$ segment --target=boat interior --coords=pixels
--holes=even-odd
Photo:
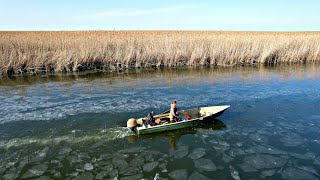
[[[210,116],[220,112],[228,108],[230,106],[212,106],[208,107],[203,107],[186,110],[182,110],[177,112],[179,114],[180,120],[189,120],[196,119],[201,117]],[[169,116],[170,116],[169,113],[164,113],[166,114],[155,115],[154,117],[156,121],[156,125],[167,123],[170,121]],[[138,124],[142,125],[148,118],[142,118],[137,120]]]

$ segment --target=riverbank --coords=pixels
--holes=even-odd
[[[0,74],[4,75],[29,74],[37,74],[59,72],[76,72],[92,70],[97,71],[124,70],[122,69],[153,67],[207,66],[250,64],[274,64],[282,62],[293,63],[320,62],[320,32],[235,32],[213,31],[75,31],[73,32],[0,32]]]

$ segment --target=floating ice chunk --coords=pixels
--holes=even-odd
[[[229,166],[230,172],[232,177],[236,180],[241,180],[240,175],[239,177],[239,172],[236,170],[235,169],[233,166]]]
[[[244,144],[242,142],[238,142],[235,144],[237,147],[240,147]]]
[[[140,157],[142,156],[137,156],[137,157],[131,160],[129,164],[131,167],[139,167],[143,165],[144,163],[144,158]]]
[[[15,179],[15,178],[19,172],[17,172],[17,168],[14,166],[10,166],[12,167],[8,170],[7,171],[5,176],[3,177],[6,179]]]
[[[84,165],[84,169],[87,171],[90,171],[94,169],[93,165],[91,163],[87,163]]]
[[[286,136],[282,138],[281,139],[281,140],[285,146],[292,147],[298,146],[303,144],[304,143],[304,139],[299,135],[295,133],[289,132],[291,133],[286,134]]]
[[[123,177],[119,178],[122,180],[138,180],[143,178],[144,177],[143,174],[135,174],[135,175]]]
[[[213,144],[213,148],[218,151],[222,151],[221,152],[228,150],[230,148],[230,144],[224,141],[220,141],[213,140],[209,141],[209,142]]]
[[[230,144],[224,141],[219,141],[219,144],[223,146],[229,147],[230,145]]]
[[[70,147],[64,147],[64,148],[60,150],[59,154],[64,154],[62,155],[70,153],[72,150]]]
[[[263,135],[269,136],[273,135],[270,131],[269,129],[263,128],[265,129],[261,129],[256,132]]]
[[[15,165],[17,162],[8,162],[6,165],[5,169],[7,169]]]
[[[111,154],[104,154],[100,155],[100,158],[106,160],[108,160],[112,158],[114,156]]]
[[[228,163],[232,161],[233,159],[233,158],[225,154],[223,154],[222,160],[226,163]]]
[[[316,180],[317,178],[315,176],[308,172],[300,169],[298,169],[294,167],[288,167],[284,169],[283,170],[281,174],[281,177],[284,179],[297,179],[312,180]]]
[[[119,168],[119,174],[121,174],[123,176],[129,176],[134,175],[138,173],[142,172],[140,167],[127,167],[123,168]]]
[[[125,168],[129,166],[129,164],[125,161],[126,160],[120,157],[116,156],[114,158],[113,156],[112,162],[115,167],[121,168]]]
[[[232,149],[229,151],[229,155],[232,157],[235,157],[239,155],[245,155],[246,154],[243,150],[239,148],[234,148],[236,149]]]
[[[268,155],[251,155],[253,156],[248,156],[244,158],[244,163],[248,164],[257,169],[271,168],[280,167],[284,166],[286,162],[286,159],[274,156]]]
[[[216,171],[216,165],[211,161],[213,160],[208,159],[200,158],[195,160],[194,161],[195,167],[199,169],[199,170],[206,171]]]
[[[41,157],[45,158],[49,150],[49,148],[47,147],[45,148],[38,153],[38,156]]]
[[[203,148],[197,148],[193,150],[194,151],[187,156],[191,159],[197,159],[202,157],[206,154],[206,150]]]
[[[225,146],[218,144],[214,145],[213,146],[213,147],[215,150],[223,152],[229,149],[230,147],[229,146]]]
[[[147,148],[143,147],[134,147],[127,149],[123,149],[117,152],[122,153],[139,153],[145,150]]]
[[[303,155],[301,154],[293,153],[289,153],[290,155],[296,158],[306,160],[312,160],[316,158],[316,155],[310,152],[307,152],[307,153]]]
[[[6,180],[12,180],[16,179],[17,175],[18,174],[13,173],[9,173],[7,174],[6,174],[2,177]]]
[[[28,162],[28,158],[25,158],[19,162],[19,167],[18,165],[17,170],[22,170],[27,163],[28,165],[29,160]]]
[[[94,156],[91,160],[92,163],[96,163],[97,161],[97,160]]]
[[[47,170],[48,166],[49,165],[43,164],[39,164],[41,165],[37,165],[33,167],[31,167],[33,168],[29,170],[30,172],[39,176],[41,175]]]
[[[101,169],[106,171],[111,172],[113,168],[113,166],[110,162],[106,162],[106,165],[102,167],[100,167]]]
[[[258,154],[264,153],[265,154],[283,155],[286,155],[287,153],[287,152],[275,149],[276,148],[271,147],[267,147],[259,145],[255,146],[254,146],[246,150],[245,151],[245,152],[253,154],[257,153]]]
[[[90,159],[90,156],[86,153],[81,153],[77,154],[80,159]]]
[[[150,172],[160,164],[157,162],[149,162],[151,163],[144,164],[143,167],[143,171],[146,172]]]
[[[103,141],[99,141],[95,143],[95,144],[90,147],[90,149],[95,149],[99,147],[104,145],[106,143]]]
[[[151,154],[148,154],[143,156],[146,161],[149,162],[155,161],[154,160]]]
[[[51,160],[50,163],[52,164],[56,164],[61,163],[57,160]]]
[[[41,165],[36,165],[34,166],[22,175],[22,178],[28,178],[33,177],[40,176],[47,170],[48,166],[45,164],[39,164]]]
[[[176,170],[168,174],[170,177],[176,180],[186,180],[188,177],[188,173],[186,169],[179,169],[181,170]]]
[[[245,172],[255,172],[258,170],[249,164],[245,163],[237,165]]]
[[[79,172],[75,172],[68,174],[73,177],[75,177],[79,175]]]
[[[113,155],[116,156],[117,156],[121,158],[125,158],[124,159],[129,157],[130,155],[129,154],[121,153],[118,152]]]
[[[168,172],[167,167],[166,169],[167,163],[162,163],[160,164],[159,165],[160,170],[161,168],[161,172]]]
[[[208,141],[213,144],[219,144],[219,142],[218,141],[213,139],[213,140]]]
[[[209,178],[195,171],[189,176],[188,180],[211,180]]]
[[[187,146],[179,146],[177,150],[172,152],[171,154],[173,154],[175,159],[180,159],[188,155],[189,151],[189,147]]]
[[[73,180],[91,180],[95,177],[91,174],[92,173],[87,172],[83,173],[74,178]]]
[[[296,168],[312,173],[318,176],[319,176],[319,175],[316,170],[312,167],[304,166],[299,166]]]
[[[83,168],[76,168],[76,171],[79,172],[85,172],[85,169]]]
[[[55,172],[54,175],[54,177],[59,178],[61,177],[61,173],[59,172]]]
[[[95,177],[95,179],[99,179],[99,180],[104,178],[104,177],[108,175],[108,172],[106,171],[102,171],[98,173]]]
[[[68,161],[72,164],[77,163],[82,161],[77,157],[79,156],[72,155],[70,156],[69,156],[65,159],[70,160]]]
[[[266,170],[261,172],[263,177],[268,177],[273,176],[276,172],[276,170],[274,169],[269,169],[271,170]]]

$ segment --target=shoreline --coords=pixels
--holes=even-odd
[[[126,69],[121,71],[105,72],[88,71],[80,72],[56,73],[39,74],[29,75],[0,76],[0,87],[5,86],[27,85],[28,86],[36,83],[59,82],[67,83],[80,80],[86,80],[93,81],[101,78],[104,79],[110,79],[110,83],[114,78],[129,79],[136,78],[149,79],[155,77],[161,77],[165,79],[172,79],[180,77],[194,77],[192,78],[188,78],[188,82],[191,83],[197,84],[196,77],[202,76],[205,77],[219,77],[225,80],[227,80],[232,74],[240,72],[245,76],[238,77],[243,80],[248,80],[245,74],[256,72],[259,77],[265,80],[270,78],[266,74],[271,72],[275,72],[285,78],[294,78],[299,79],[306,78],[306,76],[311,79],[315,79],[320,77],[319,73],[315,69],[320,68],[320,63],[292,64],[282,64],[284,63],[266,66],[249,65],[245,66],[236,65],[234,66],[214,66],[210,67],[206,66],[191,67],[155,68]],[[309,74],[300,73],[302,69],[309,72]],[[289,68],[291,73],[286,72]]]
[[[0,34],[0,75],[5,76],[56,73],[60,73],[94,71],[101,72],[116,71],[135,68],[155,68],[178,67],[253,65],[269,65],[283,63],[298,63],[320,62],[320,32],[265,32],[243,31],[21,31],[17,32],[2,31]]]

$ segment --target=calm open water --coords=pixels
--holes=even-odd
[[[156,177],[160,179],[315,179],[320,179],[320,64],[308,64],[306,65],[281,65],[273,67],[230,67],[206,68],[150,70],[136,70],[117,73],[104,73],[68,75],[16,77],[14,78],[0,77],[0,179],[30,178],[53,179],[150,179]],[[137,118],[146,116],[151,110],[160,113],[168,109],[173,100],[177,101],[179,109],[187,109],[201,106],[220,105],[232,105],[229,109],[213,123],[197,128],[174,132],[137,137],[125,129],[127,119],[131,117]]]

